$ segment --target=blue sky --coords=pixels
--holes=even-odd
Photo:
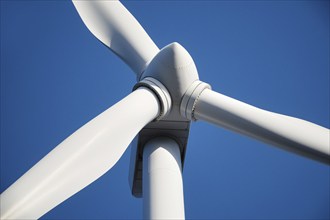
[[[264,109],[308,120],[329,128],[329,1],[141,1],[125,1],[124,4],[139,21],[160,48],[174,41],[179,42],[190,52],[198,68],[200,79],[211,84],[214,90]],[[135,81],[135,76],[129,68],[89,32],[82,22],[70,1],[1,1],[1,193],[59,143],[82,125],[130,93]],[[192,123],[183,173],[186,215],[187,219],[330,219],[330,167],[325,165],[303,158],[203,122]],[[142,219],[142,200],[131,197],[128,181],[130,149],[128,149],[120,161],[104,176],[45,215],[43,219]]]

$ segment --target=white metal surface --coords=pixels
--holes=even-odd
[[[132,68],[132,70],[136,73],[138,78],[146,67],[149,61],[156,55],[159,50],[157,47],[143,28],[130,12],[117,0],[105,1],[99,0],[87,1],[73,0],[73,3],[86,26],[93,34],[97,38],[104,44],[107,46]]]
[[[176,98],[180,99],[191,84],[195,81],[199,79],[197,69],[193,60],[193,59],[189,53],[183,46],[176,42],[173,42],[161,49],[159,52],[150,63],[150,64],[144,73],[143,72],[142,78],[149,77],[155,78],[164,84],[170,92],[172,94],[177,96]]]
[[[146,78],[145,78],[136,84],[133,89],[135,90],[136,89],[142,86],[143,87],[149,88],[151,90],[156,94],[160,101],[160,105],[161,111],[159,115],[156,119],[157,121],[167,116],[167,114],[171,111],[172,105],[172,100],[169,92],[163,84],[154,78],[148,77]]]
[[[40,217],[53,208],[97,179],[111,168],[120,158],[134,137],[145,125],[158,116],[160,110],[158,100],[155,94],[145,87],[140,87],[125,98],[86,124],[66,139],[28,171],[5,191],[1,195],[0,199],[1,207],[1,219],[35,219]]]
[[[168,45],[161,49],[151,62],[145,71],[142,75],[142,79],[146,77],[151,77],[156,79],[162,83],[167,89],[170,93],[172,99],[172,103],[173,107],[170,113],[165,119],[175,121],[187,121],[187,119],[181,116],[180,111],[180,105],[182,98],[187,90],[193,83],[195,81],[199,79],[197,69],[194,62],[192,58],[186,49],[178,43],[175,42]]]
[[[152,121],[141,130],[136,138],[132,141],[131,146],[131,156],[129,174],[129,182],[132,194],[136,197],[141,198],[142,196],[142,179],[143,149],[147,142],[155,137],[169,137],[177,142],[179,146],[181,155],[181,159],[182,167],[184,167],[184,163],[189,134],[190,126],[190,122],[165,121],[159,120],[161,121]]]
[[[263,110],[234,99],[213,91],[209,89],[205,89],[198,98],[192,112],[192,117],[198,120],[204,120],[209,122],[249,136],[280,147],[285,149],[316,160],[325,163],[330,163],[330,133],[329,129],[320,126],[304,120],[292,117]]]
[[[159,137],[151,140],[145,145],[143,156],[143,201],[144,219],[185,219],[184,210],[184,202],[183,191],[182,174],[180,150],[178,145],[174,140],[165,137],[163,138]]]

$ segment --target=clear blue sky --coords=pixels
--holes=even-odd
[[[178,2],[168,1],[125,1],[124,4],[140,22],[160,48],[174,41],[181,43],[192,55],[199,71],[200,79],[211,84],[214,90],[265,109],[305,119],[329,128],[329,1],[182,1]],[[1,193],[11,184],[72,132],[128,94],[135,83],[135,76],[127,66],[97,40],[85,27],[71,2],[67,1],[1,1]],[[317,163],[203,122],[192,123],[183,176],[184,180],[186,215],[188,219],[330,219],[329,166]],[[129,148],[112,170],[83,190],[45,215],[43,219],[138,219],[142,217],[142,200],[131,197],[128,181]]]

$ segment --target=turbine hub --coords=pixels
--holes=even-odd
[[[178,43],[174,42],[166,46],[162,49],[159,52],[152,60],[146,69],[141,75],[140,80],[141,80],[147,77],[151,77],[156,79],[162,83],[166,87],[170,94],[172,101],[172,107],[171,111],[168,115],[164,120],[187,120],[181,117],[180,110],[180,105],[183,98],[186,92],[189,88],[194,82],[199,80],[197,69],[194,62],[192,58],[185,48]]]

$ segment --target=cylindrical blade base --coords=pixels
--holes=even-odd
[[[173,140],[169,138],[155,138],[148,142],[144,148],[143,157],[143,201],[144,219],[185,219],[184,210],[183,185],[182,178],[181,158],[178,144]]]

